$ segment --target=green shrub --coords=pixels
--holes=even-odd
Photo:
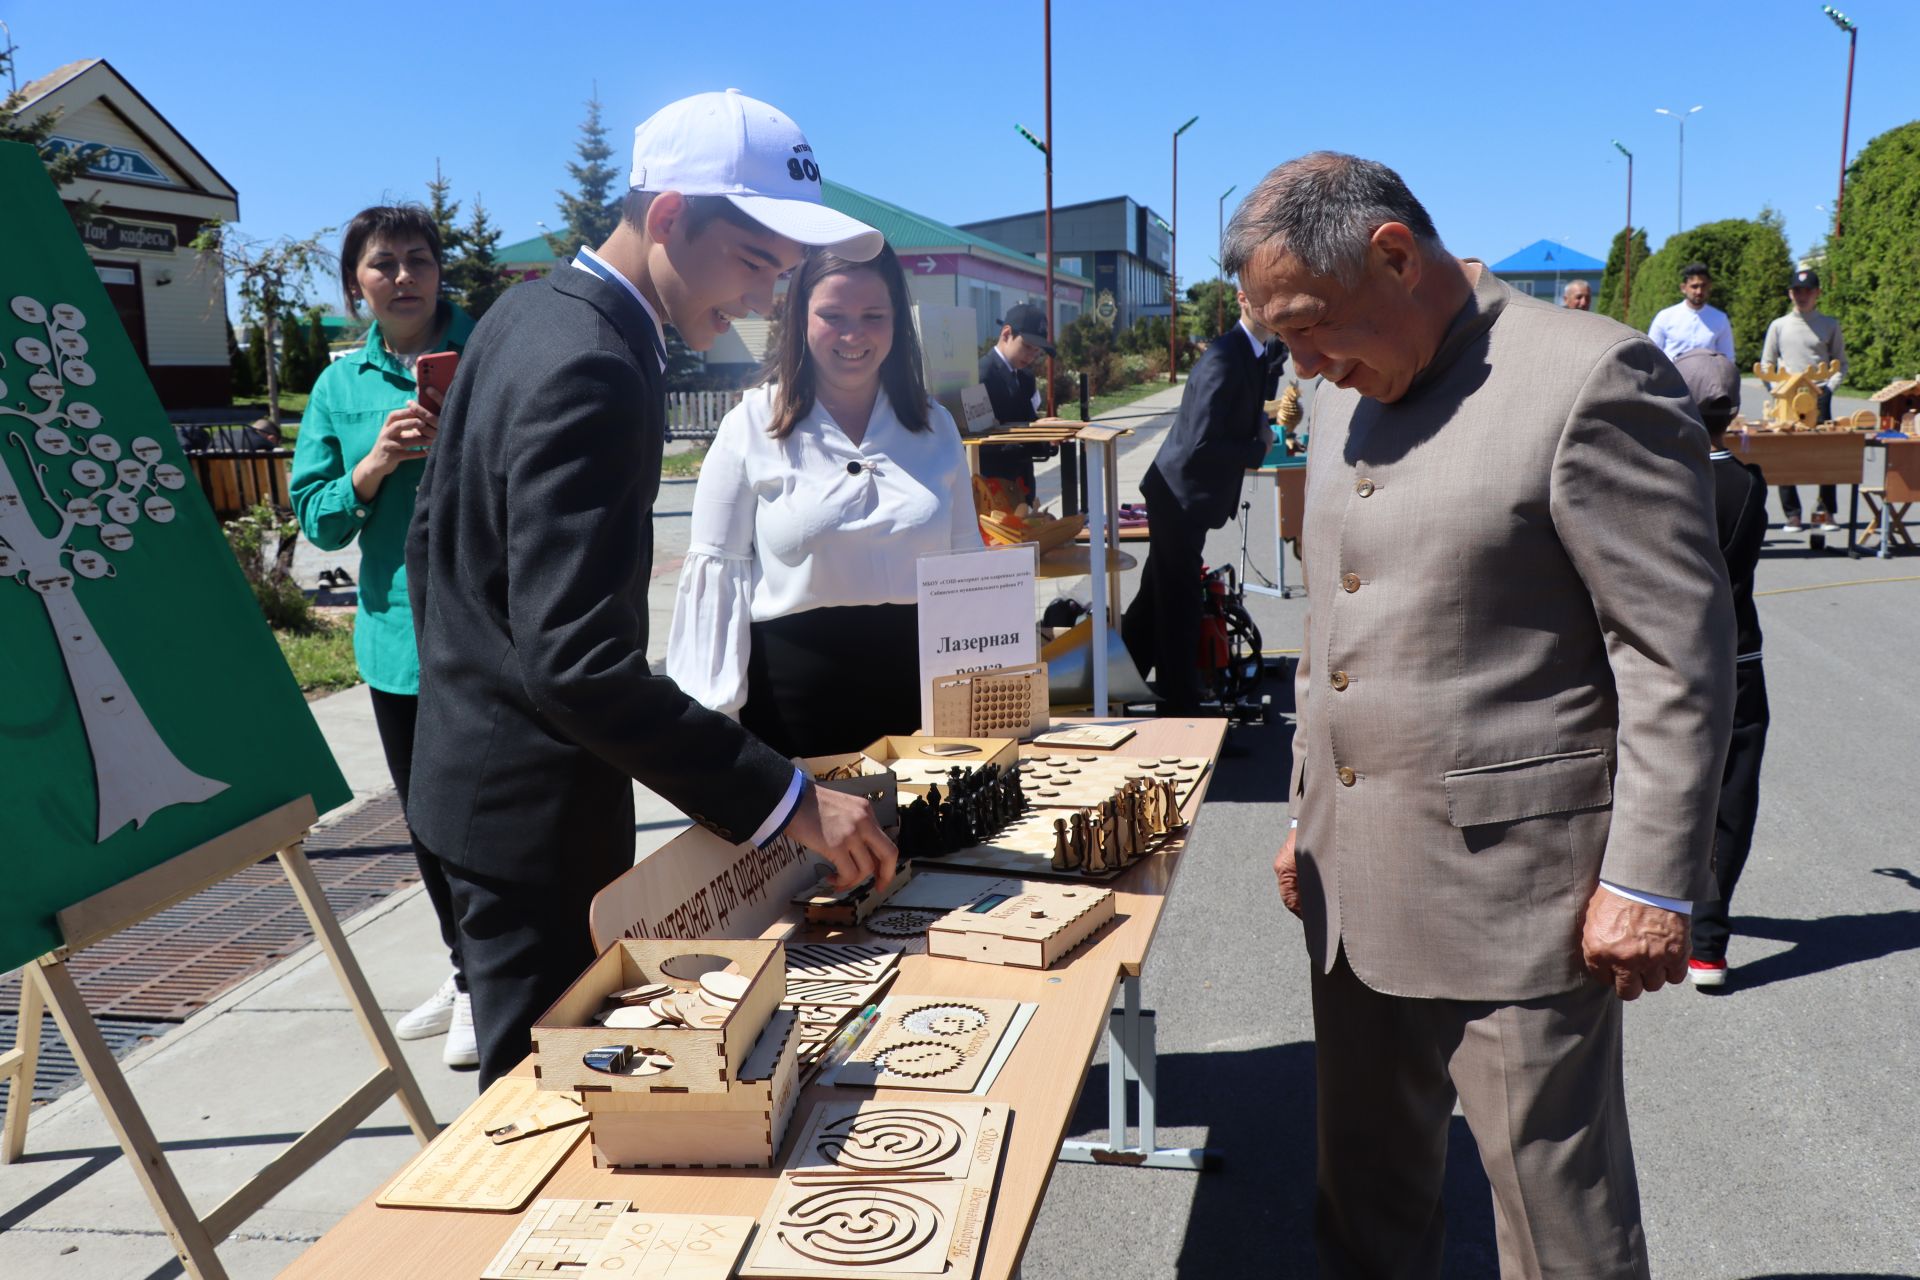
[[[1849,383],[1872,391],[1892,380],[1920,375],[1920,235],[1916,235],[1915,210],[1920,208],[1920,120],[1890,130],[1869,141],[1850,169],[1842,209],[1840,234],[1830,237],[1823,272],[1822,308],[1841,321],[1849,359]]]
[[[1636,262],[1631,292],[1629,325],[1645,332],[1658,312],[1682,300],[1682,268],[1696,261],[1706,263],[1714,283],[1710,302],[1727,313],[1733,328],[1736,364],[1745,369],[1757,361],[1767,324],[1785,310],[1784,287],[1791,268],[1779,216],[1765,209],[1757,219],[1726,219],[1690,228],[1673,236],[1647,262],[1644,273]]]
[[[282,519],[269,507],[261,503],[223,526],[227,539],[269,625],[276,630],[307,634],[321,625],[307,596],[291,577],[280,553],[298,534],[298,525],[290,519]]]
[[[1619,301],[1624,278],[1629,298],[1638,293],[1651,255],[1645,229],[1640,227],[1633,232],[1632,275],[1626,276],[1626,230],[1615,233],[1594,303],[1594,311],[1621,320],[1626,319]]]

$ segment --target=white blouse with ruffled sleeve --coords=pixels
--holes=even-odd
[[[750,625],[821,607],[915,603],[918,555],[979,547],[981,543],[963,445],[950,413],[936,402],[929,406],[929,431],[912,432],[897,417],[882,391],[862,442],[856,446],[819,402],[782,440],[769,435],[775,387],[755,387],[723,420],[699,473],[692,510],[691,543],[681,570],[667,653],[666,672],[690,697],[735,718],[746,700]]]

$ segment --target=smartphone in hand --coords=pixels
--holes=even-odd
[[[452,383],[459,358],[458,352],[447,351],[423,355],[416,361],[415,372],[421,403],[437,413],[444,404],[445,397]],[[430,403],[426,398],[426,394],[431,388],[437,394]]]

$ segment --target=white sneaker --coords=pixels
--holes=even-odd
[[[395,1027],[395,1034],[401,1041],[428,1038],[447,1032],[451,1020],[454,1000],[457,990],[454,976],[450,973],[443,983],[428,999],[400,1018]]]
[[[476,1033],[473,1022],[470,996],[466,993],[456,993],[451,1006],[451,1018],[442,1052],[442,1062],[451,1067],[477,1067],[479,1062]]]

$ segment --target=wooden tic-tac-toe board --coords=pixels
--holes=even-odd
[[[815,1109],[762,1217],[752,1252],[738,1274],[752,1280],[809,1280],[814,1277],[860,1277],[866,1280],[970,1279],[975,1275],[1008,1127],[1009,1108],[994,1104],[869,1103],[826,1103]]]
[[[1029,804],[1037,808],[1087,808],[1109,799],[1127,781],[1134,778],[1156,778],[1172,781],[1183,807],[1208,769],[1207,759],[1190,757],[1120,757],[1090,753],[1025,748],[1021,763],[1023,790]],[[1051,848],[1051,820],[1047,846]]]
[[[748,1242],[755,1224],[753,1217],[650,1213],[628,1210],[617,1217],[583,1271],[570,1270],[562,1274],[601,1277],[613,1276],[644,1280],[728,1280]]]
[[[880,1006],[879,1017],[834,1078],[834,1084],[856,1087],[888,1086],[963,1093],[974,1089],[1020,1006],[1016,1000],[893,995]]]

